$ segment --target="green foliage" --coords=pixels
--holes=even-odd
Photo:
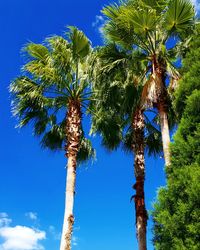
[[[168,75],[172,79],[178,79],[179,73],[174,64],[177,59],[177,55],[180,55],[183,48],[184,35],[188,28],[192,29],[194,22],[194,9],[191,3],[186,0],[164,1],[131,0],[127,1],[119,1],[119,4],[111,4],[107,6],[102,10],[103,14],[108,18],[103,30],[108,45],[104,48],[99,50],[97,54],[100,59],[97,63],[94,90],[99,93],[95,98],[101,101],[96,101],[95,106],[96,112],[99,118],[93,118],[93,132],[100,131],[105,139],[102,142],[112,149],[117,147],[120,141],[124,141],[124,147],[130,150],[134,142],[133,132],[130,126],[134,112],[137,106],[144,110],[147,106],[151,107],[159,101],[156,93],[165,93],[166,104],[168,105],[170,127],[174,126],[174,114],[171,103],[171,96],[163,79],[162,85],[154,74],[154,58],[156,58],[157,62],[165,73],[164,78]],[[150,154],[155,154],[160,151],[159,132],[151,122],[146,121],[145,142]],[[177,39],[177,44],[172,48],[168,48],[166,44],[175,35]],[[109,124],[114,128],[112,132],[108,132],[105,127]],[[106,138],[112,139],[113,144],[111,146]],[[173,89],[173,84],[169,84],[169,91]],[[110,113],[111,120],[107,119]],[[170,23],[174,23],[170,28]],[[113,124],[114,119],[116,125]],[[114,130],[116,134],[114,137]],[[159,120],[154,121],[159,122]]]
[[[190,43],[190,48],[192,48],[188,51],[187,56],[183,61],[183,67],[182,71],[183,73],[183,77],[180,82],[180,86],[176,92],[175,95],[175,108],[180,119],[184,109],[187,102],[187,98],[192,92],[194,89],[200,90],[200,83],[199,79],[200,73],[200,60],[199,62],[200,54],[200,38],[199,40],[200,32],[200,25],[198,25],[196,29],[195,35],[193,37]]]
[[[155,124],[149,121],[149,120],[146,115],[145,118],[145,127],[144,131],[145,136],[144,140],[145,146],[145,150],[148,155],[149,156],[153,156],[155,157],[159,155],[162,151],[162,146],[161,135],[160,131],[156,128]],[[136,143],[135,139],[135,135],[134,131],[131,126],[130,126],[128,130],[124,133],[124,137],[122,142],[123,144],[123,149],[127,152],[133,152],[133,147]]]
[[[183,64],[183,77],[180,82],[180,85],[176,93],[175,105],[178,111],[179,111],[180,122],[178,129],[174,137],[174,142],[171,146],[172,156],[172,163],[167,172],[168,178],[167,185],[165,188],[161,188],[158,194],[158,199],[154,206],[153,216],[154,220],[154,242],[156,250],[166,250],[170,249],[185,250],[195,250],[200,249],[200,195],[200,137],[200,91],[199,87],[200,71],[197,69],[199,64],[199,56],[200,50],[198,45],[200,41],[199,37],[197,34],[193,39],[190,50],[186,55]]]
[[[173,174],[168,181],[167,188],[160,189],[158,197],[158,202],[155,204],[153,216],[154,216],[154,244],[156,250],[166,250],[170,249],[185,250],[198,250],[200,247],[200,223],[199,219],[200,215],[200,201],[199,197],[200,187],[200,175],[199,164],[193,163],[193,164],[176,169]]]
[[[19,127],[25,126],[29,123],[33,123],[33,131],[35,136],[41,136],[41,146],[53,150],[63,150],[67,142],[66,135],[66,118],[69,101],[73,99],[81,103],[82,110],[86,106],[90,97],[88,73],[88,66],[87,61],[91,51],[90,41],[86,37],[83,32],[74,27],[69,27],[69,32],[67,32],[67,39],[60,36],[55,36],[47,38],[43,44],[28,43],[23,50],[28,61],[23,68],[23,76],[16,78],[10,86],[10,92],[12,93],[13,101],[12,105],[13,109],[13,114],[19,118]],[[78,160],[87,160],[90,156],[94,156],[94,151],[86,138],[82,136],[78,154]],[[83,130],[81,135],[84,135]]]
[[[69,37],[71,41],[72,50],[73,54],[74,60],[81,59],[81,60],[85,59],[85,57],[89,54],[91,50],[90,43],[87,38],[82,31],[78,30],[77,28],[73,26],[69,26],[68,29],[69,27],[70,32],[66,34],[69,34]]]
[[[119,5],[115,4],[106,6],[102,11],[107,18],[107,21],[104,27],[104,34],[108,41],[114,43],[130,52],[137,50],[143,55],[143,59],[148,63],[148,70],[146,73],[151,76],[146,85],[145,94],[149,96],[146,100],[149,106],[152,106],[159,102],[159,98],[157,93],[165,93],[166,96],[169,91],[175,90],[170,83],[169,89],[163,77],[162,85],[155,75],[154,66],[155,60],[164,73],[164,77],[168,76],[171,80],[179,78],[179,73],[174,63],[183,53],[188,40],[188,35],[192,33],[195,21],[195,15],[194,8],[191,2],[187,0],[152,1],[144,0],[137,1],[131,0],[126,1],[121,1]],[[168,40],[176,38],[176,44],[170,48],[166,44],[170,41]]]
[[[174,1],[170,1],[170,3],[168,9],[166,13],[165,20],[165,24],[168,31],[173,32],[173,31],[182,33],[189,29],[193,25],[194,17],[194,8],[190,0],[172,0]]]
[[[179,126],[179,128],[174,138],[175,142],[177,143],[172,146],[173,154],[173,163],[177,165],[182,165],[180,166],[188,165],[193,162],[200,159],[200,148],[199,144],[200,138],[200,115],[199,117],[200,111],[200,90],[194,90],[192,94],[188,97],[187,102],[181,122]],[[200,163],[199,160],[198,163]]]
[[[128,0],[130,1],[125,1],[118,5],[116,4],[112,4],[105,7],[102,12],[108,19],[107,23],[105,24],[104,31],[110,42],[115,42],[121,45],[125,44],[129,41],[129,46],[135,45],[140,47],[147,53],[154,54],[155,50],[159,50],[166,42],[172,34],[180,36],[187,30],[192,28],[194,24],[194,17],[195,15],[194,8],[190,1],[186,0],[157,1],[139,0],[141,1]]]
[[[91,109],[96,114],[92,119],[92,126],[91,133],[100,133],[102,137],[102,144],[111,150],[115,149],[122,144],[124,150],[128,152],[133,151],[133,145],[135,145],[134,134],[132,126],[134,113],[137,108],[145,109],[142,100],[143,83],[145,82],[146,62],[138,62],[144,60],[140,52],[134,52],[130,53],[118,47],[114,44],[109,44],[106,46],[98,49],[93,55],[95,62],[95,66],[93,69],[93,95],[94,99],[91,103]],[[161,152],[162,147],[161,142],[160,132],[146,116],[145,123],[146,121],[145,136],[145,145],[148,153],[156,155]]]

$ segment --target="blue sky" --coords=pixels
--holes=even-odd
[[[24,60],[20,53],[21,47],[29,41],[40,42],[49,35],[63,33],[66,25],[74,25],[83,30],[90,39],[94,46],[102,44],[99,30],[102,22],[100,9],[110,1],[78,0],[56,0],[8,0],[0,2],[0,15],[1,33],[0,46],[1,54],[0,67],[1,71],[0,78],[0,136],[1,140],[0,163],[0,250],[55,250],[59,248],[59,240],[63,218],[66,169],[65,171],[66,160],[63,152],[54,154],[40,149],[38,138],[33,138],[31,126],[20,131],[15,129],[16,121],[11,115],[10,106],[10,99],[8,91],[8,86],[12,79],[20,74],[20,68],[23,64]],[[100,137],[92,138],[93,144],[97,152],[97,161],[92,164],[85,165],[78,169],[77,180],[75,210],[75,226],[73,240],[73,250],[120,250],[124,249],[128,250],[137,249],[137,245],[135,229],[135,219],[134,204],[130,203],[130,198],[133,193],[132,187],[134,183],[133,156],[125,154],[119,150],[111,154],[101,147]],[[165,176],[163,170],[163,159],[152,159],[146,158],[146,182],[145,187],[147,208],[151,210],[151,205],[155,198],[158,187],[165,184]],[[148,225],[149,250],[153,249],[151,242],[151,221]],[[89,118],[84,121],[85,129],[89,131]]]

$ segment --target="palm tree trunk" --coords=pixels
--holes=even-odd
[[[170,134],[169,129],[168,118],[167,111],[165,107],[166,106],[164,102],[159,102],[158,105],[158,109],[160,120],[161,131],[162,137],[163,149],[165,161],[165,163],[167,167],[170,166],[171,161],[170,160],[171,157],[170,152]]]
[[[134,135],[135,139],[134,143],[135,163],[134,161],[135,171],[136,183],[133,187],[136,191],[136,195],[134,196],[136,215],[136,220],[137,236],[138,240],[139,250],[147,250],[146,236],[147,218],[148,220],[147,212],[145,206],[144,186],[145,174],[145,170],[144,149],[144,120],[143,111],[139,108],[134,114],[133,120],[133,124],[132,124],[134,131]]]
[[[67,170],[66,190],[65,207],[64,218],[62,234],[60,246],[60,250],[71,250],[71,241],[73,230],[74,218],[73,211],[74,203],[75,189],[76,173],[77,159],[77,155],[79,148],[81,132],[81,110],[80,103],[76,101],[71,100],[68,105],[67,124],[66,128],[67,140],[66,151],[66,155],[68,159]]]
[[[153,61],[153,74],[155,75],[156,87],[156,96],[155,100],[156,106],[158,110],[160,119],[160,123],[162,138],[163,149],[166,167],[170,165],[170,157],[171,159],[170,151],[170,134],[169,129],[168,114],[167,116],[168,111],[167,106],[168,108],[167,99],[167,95],[168,95],[165,84],[166,75],[166,71],[165,70],[166,66],[165,64],[161,65],[157,62],[157,58],[155,57]]]

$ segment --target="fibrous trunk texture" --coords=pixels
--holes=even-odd
[[[68,105],[68,110],[66,126],[67,143],[66,148],[66,155],[68,159],[67,169],[66,192],[65,203],[65,207],[63,227],[60,248],[60,250],[71,250],[71,241],[73,230],[74,218],[73,211],[75,191],[76,172],[77,160],[77,156],[79,148],[81,133],[81,110],[80,103],[77,101],[71,100]]]
[[[161,131],[162,137],[163,149],[165,161],[165,163],[167,167],[170,166],[170,157],[171,159],[170,152],[170,134],[169,129],[168,118],[167,111],[165,103],[164,103],[161,101],[158,105],[158,109],[160,120]]]
[[[167,101],[168,95],[165,84],[166,73],[165,71],[166,65],[161,63],[159,64],[156,58],[154,58],[153,63],[153,74],[155,75],[156,89],[155,105],[157,108],[159,113],[160,123],[162,138],[163,149],[166,167],[170,165],[170,135],[168,117],[168,105]]]
[[[134,164],[135,170],[136,183],[133,187],[136,191],[136,195],[134,196],[136,215],[136,220],[137,236],[138,240],[139,250],[145,250],[147,249],[146,242],[146,236],[147,218],[148,220],[147,212],[145,206],[144,184],[145,176],[145,170],[144,149],[144,120],[143,111],[139,108],[135,113],[133,119],[133,124],[132,124],[134,131],[134,136],[135,138],[133,148],[134,148],[135,160]]]

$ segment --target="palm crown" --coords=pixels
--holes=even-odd
[[[19,126],[22,127],[28,123],[33,122],[34,135],[42,137],[41,142],[42,146],[54,150],[63,149],[67,143],[66,130],[66,117],[69,103],[72,101],[78,101],[82,109],[85,108],[90,97],[89,83],[87,73],[87,59],[91,51],[90,42],[83,33],[74,27],[69,27],[69,32],[66,33],[67,40],[60,36],[54,36],[50,37],[42,44],[29,43],[23,50],[28,58],[28,62],[24,65],[23,70],[24,74],[13,81],[10,87],[10,90],[14,97],[13,106],[14,115],[17,115],[19,119]],[[82,128],[81,137],[78,155],[78,161],[88,160],[88,157],[94,155],[94,151],[89,140],[85,138]]]
[[[138,49],[142,52],[142,60],[146,60],[148,64],[150,82],[144,87],[144,94],[149,93],[145,98],[149,104],[156,103],[159,97],[160,92],[164,91],[162,84],[157,80],[155,78],[154,69],[158,64],[162,70],[168,73],[172,80],[171,82],[174,83],[173,79],[177,79],[179,75],[173,63],[177,58],[177,53],[181,51],[179,49],[184,41],[188,38],[186,38],[191,32],[191,28],[194,23],[194,18],[195,14],[194,9],[190,1],[186,0],[170,0],[166,1],[142,0],[138,1],[132,0],[120,3],[122,5],[113,4],[108,6],[103,9],[103,12],[108,19],[104,28],[104,33],[107,39],[116,43],[120,46],[129,50]],[[170,49],[167,45],[173,37],[174,43]]]
[[[100,133],[102,136],[102,141],[104,146],[111,150],[116,149],[121,143],[126,152],[132,151],[135,144],[134,137],[134,133],[132,125],[133,115],[136,111],[138,109],[145,111],[145,106],[141,96],[144,84],[146,80],[145,74],[146,72],[146,64],[138,62],[136,58],[142,55],[136,51],[131,54],[114,44],[109,44],[106,46],[98,49],[93,55],[95,62],[95,70],[93,70],[93,99],[91,103],[91,110],[95,110],[95,115],[92,119],[92,126],[91,133]],[[145,114],[145,143],[146,149],[149,155],[153,154],[155,155],[161,152],[162,148],[160,133],[156,126]]]

